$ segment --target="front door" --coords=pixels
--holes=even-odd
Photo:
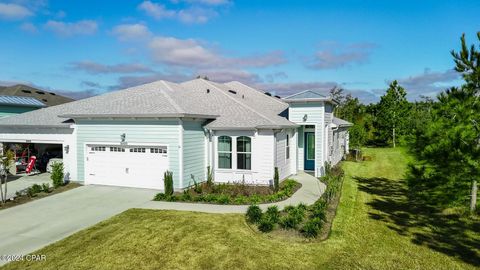
[[[304,170],[308,170],[312,171],[315,170],[315,133],[313,132],[305,132],[304,144]]]

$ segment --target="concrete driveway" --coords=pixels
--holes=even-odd
[[[78,188],[11,208],[0,211],[0,255],[18,255],[27,254],[47,245],[62,239],[78,231],[124,211],[130,208],[139,207],[151,200],[158,191],[145,189],[98,186],[83,186]],[[0,260],[0,266],[8,262]]]
[[[7,195],[7,200],[15,196],[15,192],[24,190],[31,186],[35,184],[42,185],[43,183],[47,183],[51,186],[54,184],[50,178],[51,174],[49,173],[42,173],[35,175],[23,175],[9,176],[8,180]]]

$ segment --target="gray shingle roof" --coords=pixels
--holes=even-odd
[[[73,99],[59,95],[55,93],[42,90],[29,86],[21,84],[10,86],[0,87],[0,95],[13,96],[18,96],[35,98],[41,101],[48,106],[53,106],[62,104],[73,101]]]
[[[351,123],[345,120],[335,117],[333,117],[332,123],[336,125],[341,127],[346,126],[353,126],[353,123]]]
[[[9,96],[6,96],[0,95],[0,104],[3,105],[11,105],[29,107],[38,107],[38,108],[47,106],[45,104],[34,98],[30,97]]]
[[[231,128],[242,129],[295,127],[295,124],[278,115],[289,106],[285,103],[260,93],[239,83],[232,82],[231,86],[212,82],[201,79],[197,79],[179,84],[165,81],[159,81],[101,95],[69,103],[21,114],[0,120],[0,125],[41,126],[64,126],[70,124],[65,122],[70,118],[95,117],[193,117],[211,119],[215,119],[206,126],[213,129]],[[228,92],[234,88],[237,94]]]

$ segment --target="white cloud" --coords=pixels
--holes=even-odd
[[[46,29],[51,31],[61,36],[85,35],[90,35],[95,33],[98,29],[98,25],[96,21],[90,20],[83,20],[75,22],[64,22],[58,21],[50,20],[44,25]]]
[[[170,18],[175,16],[176,15],[176,11],[167,9],[164,5],[156,3],[154,3],[150,1],[143,1],[138,7],[139,9],[143,11],[148,15],[157,19]]]
[[[374,48],[376,48],[376,45],[371,43],[356,43],[346,46],[333,42],[324,43],[319,47],[323,47],[320,50],[316,51],[313,57],[306,62],[306,67],[313,69],[334,69],[343,67],[355,64],[362,64],[367,62]]]
[[[91,74],[97,74],[118,73],[139,73],[152,72],[152,70],[144,65],[136,63],[122,64],[108,65],[95,62],[91,61],[82,61],[78,62],[72,62],[70,68],[75,70],[79,70],[84,71]]]
[[[31,33],[38,33],[38,29],[37,28],[33,23],[25,22],[27,23],[24,23],[20,25],[20,29],[26,32]]]
[[[197,6],[191,6],[186,8],[180,9],[168,9],[165,5],[157,3],[150,1],[143,1],[138,7],[138,9],[143,11],[149,16],[154,18],[158,20],[165,19],[176,19],[184,23],[191,24],[200,24],[208,22],[211,19],[219,15],[214,9],[210,8],[203,7]],[[214,3],[211,1],[207,1],[210,2]]]
[[[154,37],[149,44],[153,58],[156,62],[186,67],[194,67],[215,68],[236,66],[237,67],[264,67],[282,64],[287,62],[282,51],[277,51],[245,57],[227,57],[214,50],[207,47],[196,40],[192,39],[179,39],[172,37]]]
[[[123,41],[132,40],[142,40],[151,37],[152,35],[147,26],[140,24],[136,23],[138,24],[125,24],[119,25],[114,28],[112,32],[118,39]]]
[[[0,19],[11,20],[20,20],[34,15],[32,11],[25,7],[24,6],[12,3],[0,3]]]
[[[199,4],[213,6],[219,6],[223,5],[230,4],[230,1],[228,0],[172,0],[173,3],[187,2],[188,3],[195,4]]]

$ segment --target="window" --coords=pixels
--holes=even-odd
[[[110,147],[110,152],[125,152],[125,148],[117,147]]]
[[[290,137],[287,133],[286,138],[286,159],[289,159],[290,157],[290,146],[289,139],[290,141]]]
[[[218,139],[218,168],[223,169],[231,169],[232,167],[232,141],[231,137],[227,136],[220,136]]]
[[[131,147],[130,152],[140,153],[144,153],[146,152],[146,148],[132,148]]]
[[[314,133],[308,133],[307,136],[307,160],[314,160],[315,158],[315,137]]]
[[[150,153],[166,154],[167,152],[167,147],[160,147],[156,148],[150,148]]]
[[[251,141],[250,137],[242,136],[237,138],[237,169],[250,170],[251,168]]]
[[[95,147],[91,147],[91,151],[106,151],[106,147],[102,146],[93,146]]]

